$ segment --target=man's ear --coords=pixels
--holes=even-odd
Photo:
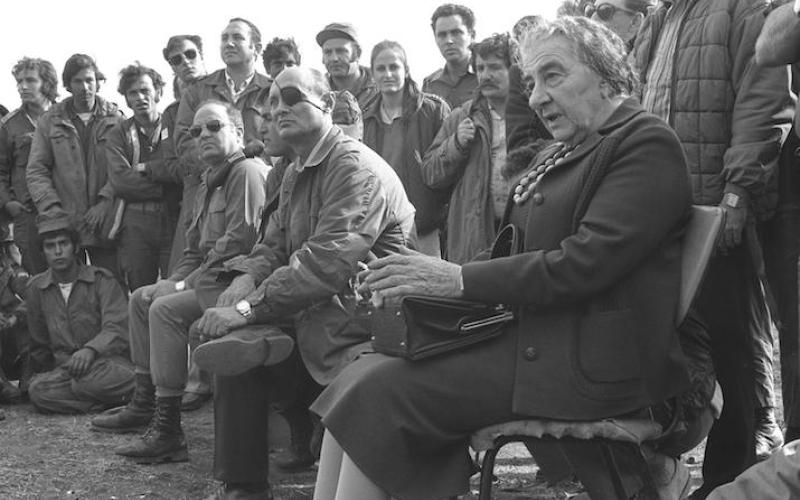
[[[159,88],[161,89],[157,89],[155,94],[154,99],[156,103],[159,103],[160,101],[163,96],[163,88]]]

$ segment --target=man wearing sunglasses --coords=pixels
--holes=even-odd
[[[138,463],[157,463],[188,460],[188,454],[180,423],[181,398],[187,381],[187,347],[189,327],[216,298],[203,295],[198,288],[200,281],[215,282],[222,263],[235,256],[249,251],[256,240],[256,230],[264,201],[264,181],[268,168],[260,159],[245,158],[242,148],[243,126],[240,112],[228,103],[208,101],[199,107],[188,133],[196,143],[202,159],[209,167],[205,172],[198,193],[198,205],[187,233],[187,247],[172,274],[154,284],[137,289],[131,296],[129,321],[132,360],[136,368],[136,386],[133,398],[127,406],[109,411],[95,418],[91,423],[96,430],[119,433],[136,431],[149,424],[149,430],[143,437],[117,450],[118,454],[129,457]]]
[[[685,149],[695,204],[719,206],[726,215],[722,236],[694,306],[708,329],[715,371],[726,401],[708,436],[703,465],[703,484],[691,497],[703,500],[715,486],[729,482],[755,461],[756,379],[754,344],[770,334],[762,282],[761,248],[756,234],[757,226],[773,214],[778,193],[774,175],[782,141],[790,129],[791,103],[787,68],[758,66],[753,57],[756,39],[764,23],[764,2],[753,0],[677,0],[661,3],[644,21],[634,43],[631,55],[642,82],[642,106],[672,126]]]
[[[186,243],[185,237],[190,221],[196,195],[205,166],[200,161],[188,161],[186,156],[175,158],[175,132],[178,110],[183,94],[190,85],[207,75],[203,55],[203,43],[200,36],[188,34],[171,36],[162,52],[166,61],[170,64],[175,74],[174,88],[175,100],[164,111],[162,117],[162,125],[169,133],[167,153],[170,157],[171,170],[175,181],[183,185],[180,200],[180,209],[173,239],[169,265],[170,272],[180,258]],[[184,412],[200,408],[212,395],[210,376],[198,370],[190,360],[189,377],[182,405]]]
[[[256,71],[256,62],[262,48],[260,31],[251,21],[241,18],[232,18],[220,36],[220,55],[226,67],[216,71],[190,85],[182,97],[178,110],[175,134],[176,149],[181,161],[196,165],[199,161],[199,152],[196,148],[196,144],[188,134],[195,112],[202,102],[211,99],[229,103],[240,111],[244,123],[243,138],[244,144],[248,151],[257,148],[255,144],[260,144],[258,129],[261,121],[259,111],[269,91],[270,79]]]
[[[604,25],[615,33],[625,42],[629,49],[632,47],[633,41],[645,17],[654,5],[654,0],[600,0],[596,3],[587,5],[585,15]]]
[[[323,53],[323,62],[328,72],[328,82],[331,90],[338,91],[348,90],[356,99],[361,109],[365,109],[376,98],[378,91],[370,69],[359,64],[359,59],[362,51],[355,28],[352,24],[335,22],[329,24],[317,34],[316,40]]]
[[[286,68],[276,79],[270,91],[268,105],[280,136],[289,146],[295,158],[286,171],[276,212],[272,213],[263,236],[248,256],[228,262],[225,268],[237,275],[214,307],[206,310],[198,326],[205,335],[215,339],[197,348],[195,358],[202,367],[217,374],[215,390],[215,476],[225,483],[225,494],[213,498],[240,498],[249,491],[253,498],[269,498],[268,471],[267,413],[270,406],[268,385],[276,383],[276,375],[262,364],[272,349],[266,333],[278,327],[295,338],[307,373],[305,377],[314,390],[305,394],[311,400],[370,340],[369,332],[352,321],[355,298],[349,285],[359,263],[371,252],[379,256],[398,252],[413,239],[414,211],[394,170],[376,153],[332,125],[330,90],[325,75],[311,68]],[[264,333],[245,342],[237,332],[248,324],[260,325]],[[224,360],[238,359],[235,365]]]

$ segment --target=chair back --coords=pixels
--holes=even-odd
[[[681,269],[681,281],[679,302],[676,319],[676,323],[680,325],[686,316],[696,296],[704,277],[707,265],[712,255],[724,224],[725,214],[721,208],[714,206],[708,206],[692,205],[691,216],[687,224],[681,247],[682,264]]]

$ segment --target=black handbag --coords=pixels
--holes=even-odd
[[[415,295],[402,297],[399,306],[368,308],[373,348],[376,352],[412,360],[419,360],[454,351],[498,336],[503,333],[505,324],[515,319],[512,309],[502,305],[458,299]],[[498,235],[492,247],[491,259],[519,253],[521,243],[518,232],[514,226],[508,225]]]

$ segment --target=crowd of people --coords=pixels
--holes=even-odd
[[[4,234],[0,255],[0,404],[28,401],[41,413],[93,413],[93,431],[139,434],[114,452],[142,465],[190,460],[180,415],[214,399],[214,477],[222,483],[211,499],[270,499],[268,414],[273,407],[289,424],[292,444],[273,464],[286,471],[308,470],[319,460],[315,500],[442,499],[465,493],[474,466],[467,448],[470,434],[488,425],[529,417],[577,421],[632,416],[661,423],[666,431],[647,459],[657,481],[646,481],[635,468],[621,470],[629,498],[687,498],[690,478],[679,457],[706,438],[702,485],[690,498],[770,498],[759,461],[774,459],[783,443],[800,439],[798,264],[800,253],[800,187],[791,65],[800,62],[800,3],[747,0],[583,0],[566,2],[558,19],[524,16],[506,33],[475,40],[475,15],[466,5],[442,4],[431,15],[431,30],[445,65],[417,84],[401,42],[384,40],[374,46],[364,67],[357,29],[348,22],[331,22],[316,35],[326,73],[304,66],[293,38],[275,38],[264,45],[260,29],[244,17],[228,20],[218,42],[225,68],[206,72],[202,38],[181,33],[168,38],[162,54],[173,70],[174,104],[158,109],[169,79],[138,62],[121,69],[118,90],[130,113],[97,95],[105,77],[91,56],[77,52],[66,61],[59,81],[70,95],[57,103],[59,77],[51,61],[24,56],[12,69],[22,103],[0,121],[0,197]],[[372,338],[381,334],[362,314],[366,297],[372,309],[393,307],[408,294],[507,305],[515,314],[500,336],[420,362],[374,352]],[[723,231],[687,320],[675,325],[680,283],[680,246],[692,204],[718,206],[725,215]],[[610,498],[591,463],[598,444],[529,447],[543,471],[575,473],[592,499]],[[778,425],[773,370],[773,326],[779,332],[783,428]],[[630,448],[611,446],[617,464],[629,463]],[[796,474],[779,482],[800,496]]]

